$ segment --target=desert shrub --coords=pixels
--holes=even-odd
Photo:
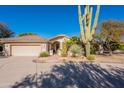
[[[112,41],[110,43],[110,47],[112,51],[119,49],[120,45],[118,42]]]
[[[98,52],[99,49],[99,45],[101,44],[96,40],[95,36],[91,42],[90,48],[90,52],[91,54],[95,54],[97,50]]]
[[[119,48],[119,49],[124,51],[124,45],[120,45]]]
[[[39,57],[48,57],[49,55],[49,53],[47,52],[41,52]]]
[[[61,48],[60,53],[62,57],[67,57],[67,52],[63,49],[62,50]]]
[[[94,60],[95,60],[95,55],[90,55],[86,58],[91,61]]]
[[[93,46],[91,46],[90,51],[91,54],[95,54],[96,50],[97,49]]]
[[[66,57],[68,54],[67,55],[68,51],[68,50],[70,46],[70,42],[69,41],[65,41],[64,43],[63,41],[62,47],[61,51],[60,49],[61,55],[62,57]]]
[[[62,58],[63,57],[67,57],[69,55],[66,53],[61,53]]]
[[[76,44],[80,44],[81,42],[80,43],[80,38],[76,36],[72,36],[69,41],[71,42],[71,45]]]
[[[82,52],[82,48],[79,46],[75,44],[71,46],[70,49],[69,49],[72,54],[72,57],[75,57],[81,54]]]

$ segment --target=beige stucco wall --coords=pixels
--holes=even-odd
[[[48,51],[48,47],[47,43],[42,43],[41,45],[40,43],[41,49],[42,52],[47,51]]]
[[[10,44],[5,44],[5,54],[6,56],[10,56],[10,52],[11,52],[10,48]]]

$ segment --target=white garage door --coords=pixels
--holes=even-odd
[[[12,56],[38,56],[40,54],[41,50],[41,46],[12,46],[11,50]]]

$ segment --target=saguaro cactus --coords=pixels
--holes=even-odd
[[[90,54],[90,43],[93,38],[93,34],[95,33],[95,30],[97,26],[98,16],[99,16],[100,6],[97,6],[96,12],[94,20],[92,19],[93,13],[92,15],[93,8],[89,6],[88,5],[84,6],[84,13],[82,16],[81,11],[81,7],[79,4],[78,9],[78,13],[80,28],[80,36],[81,42],[83,42],[85,46],[86,57],[87,56],[91,55]],[[92,24],[93,22],[93,26]]]

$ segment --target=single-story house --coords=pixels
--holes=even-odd
[[[70,39],[67,36],[63,35],[58,35],[54,37],[47,39],[45,39],[39,36],[35,35],[29,35],[25,36],[17,37],[8,38],[4,38],[0,39],[0,43],[4,43],[4,49],[5,53],[9,56],[37,56],[42,52],[46,51],[50,52],[51,55],[56,54],[58,50],[58,49],[62,49],[62,44],[65,40]]]

